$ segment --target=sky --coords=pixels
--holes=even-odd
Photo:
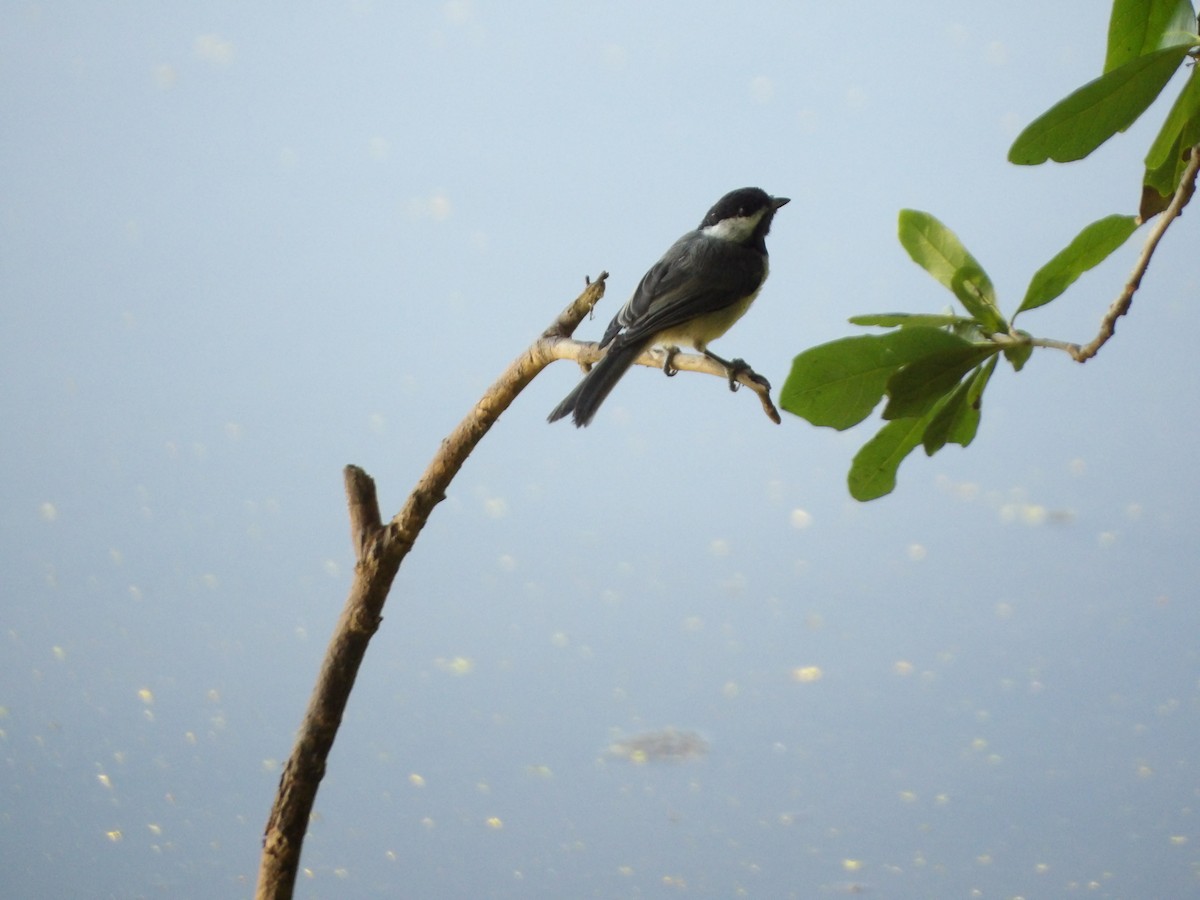
[[[395,513],[440,442],[502,371],[602,269],[609,293],[577,337],[596,340],[645,270],[726,191],[751,184],[791,199],[771,228],[771,275],[753,310],[711,349],[747,360],[778,388],[802,349],[854,333],[851,314],[949,309],[953,298],[908,259],[895,237],[899,209],[929,210],[955,231],[996,282],[1003,310],[1015,310],[1030,276],[1091,220],[1137,210],[1142,160],[1167,104],[1078,164],[1027,169],[1006,164],[1006,150],[1025,123],[1101,71],[1108,12],[1102,3],[524,4],[454,3],[233,4],[5,3],[0,8],[0,446],[9,474],[0,481],[0,892],[7,896],[250,897],[270,802],[354,569],[340,470],[353,462],[375,477],[385,518]],[[402,568],[346,712],[306,843],[297,897],[816,897],[860,890],[882,897],[1182,896],[1198,888],[1200,679],[1194,400],[1200,387],[1189,310],[1199,293],[1190,214],[1171,227],[1117,336],[1084,367],[1051,350],[991,379],[975,445],[908,459],[892,496],[864,505],[849,499],[844,475],[878,418],[843,434],[766,420],[755,397],[708,376],[630,371],[586,430],[544,419],[580,375],[573,363],[556,362],[530,385],[469,459]],[[1086,342],[1131,270],[1144,232],[1054,303],[1021,318],[1035,335]],[[672,726],[708,742],[703,758],[639,765],[610,752],[612,744]]]

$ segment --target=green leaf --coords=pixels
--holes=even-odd
[[[1178,188],[1184,171],[1189,163],[1185,151],[1200,142],[1200,115],[1196,115],[1185,122],[1173,145],[1160,166],[1153,168],[1147,167],[1144,175],[1142,197],[1138,215],[1143,222],[1167,208]]]
[[[1189,35],[1194,36],[1197,32],[1197,20],[1189,0],[1114,0],[1109,26],[1107,51],[1104,71],[1109,72],[1145,54],[1186,41]]]
[[[852,324],[863,326],[894,327],[909,327],[917,325],[941,328],[970,323],[975,320],[964,317],[948,314],[931,314],[889,313],[887,314],[872,314],[853,316],[848,320]]]
[[[938,408],[923,435],[922,441],[926,454],[931,456],[947,443],[955,443],[966,448],[973,440],[979,426],[982,393],[994,370],[999,357],[994,355],[985,366],[979,367],[971,377],[963,380],[947,402]]]
[[[946,331],[935,328],[915,326],[879,335],[864,335],[845,338],[808,349],[797,356],[780,396],[780,404],[784,409],[817,425],[843,430],[856,424],[868,416],[882,398],[889,378],[900,367],[933,353],[972,345]]]
[[[930,413],[922,418],[897,420],[888,423],[860,449],[854,458],[847,478],[850,495],[861,502],[872,500],[890,493],[895,487],[897,470],[904,458],[921,444],[923,434],[934,414]]]
[[[1020,372],[1033,353],[1033,346],[1029,343],[1019,343],[1021,344],[1010,345],[1003,350],[1003,354],[1016,372]],[[1018,331],[1018,334],[1029,337],[1027,332]]]
[[[939,446],[951,442],[967,446],[973,439],[977,430],[982,393],[994,369],[998,357],[994,357],[963,384],[963,411],[956,415],[943,414],[948,401],[937,404],[922,416],[894,420],[887,423],[856,453],[848,475],[848,489],[855,499],[865,503],[894,491],[899,464],[917,447],[921,445],[935,424],[944,415],[948,417],[943,427],[946,439]]]
[[[1177,69],[1194,43],[1188,43],[1168,47],[1135,58],[1075,91],[1027,126],[1010,148],[1008,160],[1017,165],[1038,165],[1050,159],[1060,163],[1084,158],[1116,133],[1125,131],[1155,99]]]
[[[1170,159],[1173,152],[1178,156],[1176,149],[1179,145],[1179,136],[1200,117],[1200,72],[1193,68],[1187,82],[1177,98],[1145,159],[1146,169],[1157,169]]]
[[[993,285],[981,266],[965,248],[954,233],[929,213],[906,209],[899,213],[899,240],[914,261],[925,269],[937,280],[952,291],[966,310],[989,332],[1007,331],[1007,325],[997,306]]]
[[[882,414],[885,420],[922,416],[937,404],[958,385],[966,373],[1000,350],[999,345],[968,345],[942,351],[924,357],[900,369],[888,380],[886,388],[889,400]]]
[[[973,379],[964,379],[948,397],[946,401],[939,406],[922,436],[921,442],[927,456],[932,456],[948,442],[950,432],[971,413],[967,396]],[[975,419],[978,420],[978,412],[975,412]]]
[[[994,369],[998,356],[993,356],[990,362],[979,368],[960,388],[962,408],[956,412],[946,412],[946,407],[960,396],[958,390],[953,397],[936,404],[922,416],[893,420],[884,425],[877,434],[862,447],[854,458],[848,477],[849,491],[855,499],[865,503],[894,491],[899,464],[918,446],[930,439],[929,434],[935,427],[942,431],[933,435],[933,441],[940,441],[939,448],[949,441],[966,447],[973,439],[978,427],[982,393]]]
[[[1168,115],[1145,159],[1146,169],[1143,182],[1145,187],[1153,188],[1157,196],[1143,194],[1142,217],[1143,221],[1166,208],[1179,183],[1186,165],[1184,150],[1200,141],[1200,70],[1193,68],[1188,80]]]
[[[1059,296],[1085,272],[1096,266],[1122,245],[1136,230],[1138,224],[1135,216],[1111,215],[1087,225],[1068,245],[1035,273],[1017,313],[1042,306]]]
[[[956,424],[950,433],[949,442],[965,447],[973,441],[978,429],[982,404],[982,396],[999,360],[999,356],[993,356],[991,360],[977,371],[971,380],[968,396],[968,407],[974,411],[974,417],[965,419],[961,422]]]
[[[1178,183],[1177,179],[1181,175],[1183,167],[1183,153],[1184,147],[1182,134],[1177,134],[1166,156],[1159,165],[1153,167],[1147,166],[1143,178],[1143,202],[1139,210],[1140,218],[1145,221],[1167,207]],[[1146,199],[1151,200],[1148,208]]]

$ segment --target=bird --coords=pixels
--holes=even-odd
[[[765,241],[775,214],[790,198],[771,196],[760,188],[748,187],[730,191],[713,205],[696,229],[686,233],[646,272],[630,298],[612,319],[598,345],[607,351],[548,417],[550,423],[571,415],[577,428],[588,425],[609,393],[642,352],[653,345],[667,350],[663,370],[668,375],[677,374],[671,361],[680,348],[687,345],[725,367],[731,390],[737,390],[736,376],[750,368],[742,359],[725,360],[709,351],[707,345],[724,334],[752,305],[768,274],[768,256]]]

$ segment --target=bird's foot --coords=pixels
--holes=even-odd
[[[736,392],[740,386],[737,381],[738,376],[746,372],[753,372],[750,366],[742,358],[736,358],[726,364],[726,370],[729,386],[731,392]]]
[[[754,372],[752,368],[745,360],[738,358],[727,360],[705,349],[701,352],[707,357],[725,368],[729,385],[731,391],[736,392],[739,387],[738,378],[742,375],[748,373],[750,380],[770,391],[770,386],[766,379]]]
[[[665,356],[662,369],[665,375],[672,377],[676,375],[679,370],[674,366],[673,361],[679,351],[679,347],[664,347]]]
[[[737,357],[730,362],[708,354],[725,367],[731,392],[736,392],[740,386],[738,378],[746,374],[749,379],[767,391],[771,391],[770,384],[766,378],[756,373],[746,361]]]

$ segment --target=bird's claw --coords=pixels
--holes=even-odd
[[[665,375],[672,377],[676,375],[679,371],[673,364],[673,359],[679,351],[677,347],[669,347],[665,349],[665,357],[662,369]]]
[[[736,358],[729,363],[727,369],[728,381],[731,392],[736,392],[739,387],[737,380],[738,376],[746,372],[750,372],[755,380],[759,381],[762,376],[757,376],[749,365],[744,359]]]

